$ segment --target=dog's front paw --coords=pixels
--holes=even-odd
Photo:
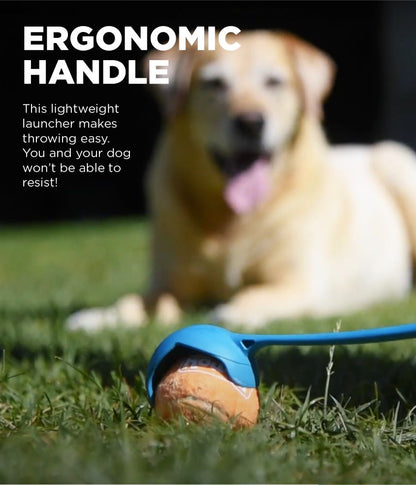
[[[162,294],[158,299],[155,310],[155,319],[159,322],[165,325],[170,325],[177,324],[181,319],[182,315],[182,311],[180,306],[177,300],[173,295],[169,294]]]
[[[147,315],[145,311],[142,299],[137,295],[130,294],[121,298],[113,305],[108,307],[85,309],[70,315],[66,322],[66,328],[70,330],[84,330],[90,332],[94,332],[106,328],[133,326],[142,326],[147,320]]]

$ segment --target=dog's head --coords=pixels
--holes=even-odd
[[[335,69],[332,60],[318,49],[290,34],[261,31],[239,33],[237,40],[241,46],[238,50],[230,52],[217,47],[216,51],[198,51],[194,48],[184,51],[173,50],[166,53],[150,53],[149,57],[169,58],[172,77],[168,86],[163,86],[158,94],[166,114],[171,121],[184,112],[189,118],[193,136],[199,145],[204,148],[226,179],[225,198],[235,212],[248,212],[263,199],[269,184],[269,166],[272,160],[292,143],[296,136],[301,118],[306,115],[321,119],[323,101],[330,90]]]

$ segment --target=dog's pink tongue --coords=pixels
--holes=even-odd
[[[225,188],[225,199],[229,206],[238,214],[245,214],[255,209],[268,195],[270,188],[270,183],[269,164],[267,160],[258,158],[249,168],[235,176],[230,178]]]

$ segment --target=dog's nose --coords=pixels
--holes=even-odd
[[[233,121],[234,127],[237,133],[241,135],[248,136],[253,138],[257,138],[261,135],[264,125],[265,121],[263,115],[258,112],[246,112],[238,114],[234,117]]]

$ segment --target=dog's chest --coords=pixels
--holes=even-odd
[[[231,294],[241,287],[253,284],[258,284],[277,280],[279,276],[293,270],[293,255],[294,243],[289,243],[291,231],[279,230],[278,227],[270,228],[258,223],[250,231],[245,228],[237,228],[226,236],[207,237],[201,242],[200,253],[197,264],[200,274],[209,279],[211,284],[225,286]]]

